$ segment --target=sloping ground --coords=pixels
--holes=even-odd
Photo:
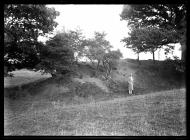
[[[142,65],[139,65],[137,61],[133,60],[120,60],[118,65],[117,70],[113,70],[111,74],[113,81],[119,82],[120,85],[125,85],[123,91],[126,92],[128,87],[126,86],[128,86],[127,82],[130,74],[133,73],[135,93],[140,94],[144,93],[145,92],[150,92],[163,90],[176,88],[180,88],[184,87],[185,83],[185,78],[180,78],[181,73],[175,73],[173,69],[169,68],[168,64],[164,66],[163,63],[158,61],[154,66],[152,62],[153,61],[142,61]],[[113,85],[107,86],[111,83],[107,83],[101,79],[101,75],[105,72],[99,72],[95,74],[95,66],[91,66],[90,64],[79,64],[76,68],[76,74],[74,77],[78,78],[78,82],[89,82],[94,84],[98,86],[102,89],[107,92],[112,91],[109,87],[113,87]],[[15,86],[29,83],[33,82],[37,80],[42,80],[46,79],[52,76],[48,75],[42,75],[38,72],[36,72],[25,70],[22,70],[13,72],[16,75],[13,78],[7,77],[4,78],[4,87],[7,88],[13,86]]]
[[[4,77],[4,88],[12,87],[20,85],[27,84],[32,82],[46,79],[52,76],[50,74],[46,74],[42,75],[39,71],[37,72],[35,72],[30,70],[24,69],[20,69],[22,70],[19,70],[11,72],[13,75],[14,73],[14,77]]]
[[[120,60],[119,65],[117,70],[112,72],[112,79],[126,84],[131,73],[133,73],[134,83],[134,89],[135,93],[140,94],[148,92],[151,92],[165,90],[176,88],[184,88],[185,86],[185,78],[184,74],[177,71],[175,69],[172,65],[168,64],[163,61],[156,61],[156,64],[153,64],[153,62],[148,60],[141,61],[141,65],[140,66],[136,60]]]
[[[141,136],[145,135],[150,136],[179,136],[186,135],[186,129],[185,110],[186,106],[185,101],[185,89],[180,89],[178,90],[173,90],[143,95],[134,96],[107,101],[96,102],[88,104],[76,105],[67,105],[62,102],[42,102],[41,101],[42,105],[28,107],[24,112],[20,112],[18,108],[14,108],[16,104],[20,104],[20,108],[25,108],[31,100],[14,101],[14,103],[7,99],[5,99],[4,122],[4,131],[5,135],[114,135],[137,136]],[[35,102],[41,102],[36,99]]]
[[[75,78],[72,80],[77,81],[81,83],[85,83],[88,82],[93,84],[97,84],[95,85],[99,87],[106,92],[109,92],[108,88],[106,86],[103,82],[103,81],[97,78],[92,77],[94,78],[88,76],[87,74],[86,76],[80,79],[79,78]]]
[[[113,71],[111,74],[113,80],[120,81],[128,81],[129,77],[131,73],[134,75],[138,68],[138,65],[122,60],[119,62],[118,69],[117,71]]]

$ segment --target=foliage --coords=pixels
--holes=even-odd
[[[152,26],[153,27],[149,26],[151,27],[144,27],[132,28],[131,32],[129,33],[129,37],[125,38],[122,40],[125,44],[126,47],[131,49],[135,52],[139,54],[139,53],[144,52],[151,52],[153,55],[153,61],[154,59],[154,53],[157,49],[162,47],[164,45],[168,45],[169,47],[167,48],[168,50],[173,49],[174,46],[169,46],[168,43],[173,42],[175,41],[177,37],[177,32],[176,34],[175,30],[169,30]]]
[[[74,59],[74,54],[72,48],[70,48],[70,40],[67,35],[69,34],[62,33],[58,33],[52,38],[46,42],[46,46],[42,47],[40,51],[40,57],[41,61],[37,68],[43,70],[44,70],[44,72],[50,73],[53,75],[51,76],[56,76],[58,74],[64,74],[72,70],[72,66]]]
[[[137,26],[140,25],[146,26],[149,25],[158,26],[164,28],[174,29],[178,29],[182,28],[182,21],[183,23],[186,19],[186,15],[187,9],[186,4],[147,4],[143,5],[125,5],[123,10],[120,16],[123,20],[127,20],[129,25]]]
[[[53,20],[60,14],[52,8],[48,8],[44,5],[20,4],[7,4],[5,5],[4,6],[4,49],[5,47],[4,53],[4,57],[5,65],[9,66],[10,65],[20,68],[20,66],[25,67],[34,67],[39,61],[37,54],[38,52],[37,48],[42,44],[37,41],[39,36],[43,36],[48,33],[52,31],[57,25],[57,23]],[[12,63],[9,62],[12,60]]]
[[[91,95],[95,97],[101,94],[105,94],[105,92],[100,88],[94,84],[90,83],[85,83],[77,85],[77,87],[75,89],[76,94],[81,97],[89,97]]]
[[[115,81],[112,79],[108,79],[110,80],[107,80],[106,84],[110,91],[115,94],[115,93],[120,94],[124,94],[128,93],[128,83],[126,82]]]
[[[169,58],[164,61],[165,65],[172,67],[173,71],[173,72],[177,72],[177,75],[179,75],[179,73],[184,73],[186,69],[185,62],[184,61],[179,59],[178,57],[174,57],[174,60],[170,59]]]
[[[81,29],[77,29],[75,30],[71,30],[67,33],[64,34],[66,34],[68,39],[69,39],[69,45],[72,49],[74,53],[75,61],[78,62],[78,59],[82,58],[85,54],[84,50],[85,44],[86,46],[85,38],[82,33],[82,30]]]
[[[97,61],[98,62],[97,67],[98,70],[99,66],[99,65],[101,62],[105,53],[109,51],[112,47],[109,42],[109,40],[108,42],[105,38],[106,34],[103,32],[104,33],[95,32],[94,34],[94,38],[90,39],[86,39],[86,46],[88,49],[86,51],[86,55],[93,63],[93,61]]]
[[[116,67],[118,63],[117,62],[118,58],[119,60],[121,56],[122,58],[122,54],[119,50],[115,51],[112,51],[110,50],[112,47],[109,42],[105,38],[106,34],[104,32],[102,33],[97,32],[93,33],[95,34],[94,38],[86,40],[86,45],[88,49],[86,49],[86,56],[92,61],[90,62],[97,61],[97,70],[100,70],[101,62],[106,72],[106,76],[107,78],[110,74],[112,70],[112,69]],[[94,75],[96,75],[95,72]]]
[[[122,43],[123,42],[125,43],[125,47],[126,47],[133,50],[134,52],[139,53],[145,51],[144,46],[145,45],[144,42],[143,37],[145,34],[144,35],[144,30],[141,28],[133,28],[129,34],[129,37],[122,39]]]
[[[106,71],[106,78],[109,76],[113,68],[114,70],[115,66],[116,68],[118,64],[117,60],[118,60],[122,57],[122,53],[118,50],[114,51],[109,51],[109,52],[104,54],[102,62],[103,62],[103,65]]]
[[[129,25],[132,27],[136,27],[149,26],[159,27],[167,30],[171,30],[176,32],[178,36],[171,40],[167,40],[170,41],[167,43],[173,43],[180,42],[182,46],[182,59],[184,59],[185,51],[184,51],[186,47],[184,44],[186,40],[186,22],[187,8],[186,4],[146,4],[144,5],[125,5],[121,14],[121,16],[120,14],[122,20],[127,20]],[[176,35],[175,33],[174,37]]]

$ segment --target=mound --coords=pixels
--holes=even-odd
[[[109,92],[108,88],[106,86],[103,81],[97,78],[86,76],[86,77],[81,78],[83,79],[75,78],[72,80],[77,81],[82,83],[86,83],[86,82],[94,84],[106,92]]]

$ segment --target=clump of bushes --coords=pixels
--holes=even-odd
[[[106,84],[108,88],[109,88],[112,93],[124,93],[128,92],[128,83],[127,82],[123,82],[115,81],[111,79],[110,79],[108,80],[107,80]]]
[[[97,77],[98,73],[97,71],[92,71],[90,77]]]
[[[100,88],[94,84],[90,83],[85,83],[81,84],[81,82],[75,89],[76,96],[77,95],[81,97],[86,97],[91,96],[89,95],[95,96],[106,93]]]

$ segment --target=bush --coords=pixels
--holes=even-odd
[[[75,88],[75,92],[78,96],[83,97],[87,97],[91,95],[96,96],[99,94],[104,94],[105,92],[94,84],[88,83],[82,83],[84,84],[80,84]]]
[[[97,72],[96,71],[92,71],[90,78],[91,77],[96,77],[97,76]]]
[[[113,79],[109,79],[106,84],[107,84],[107,87],[114,93],[124,93],[128,92],[128,83],[126,82],[122,82],[116,81],[118,82],[111,80]]]

